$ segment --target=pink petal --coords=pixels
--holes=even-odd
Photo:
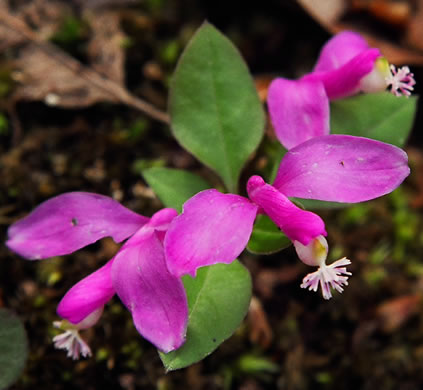
[[[329,71],[321,72],[314,72],[305,76],[300,80],[311,80],[323,82],[328,98],[331,100],[346,97],[358,93],[360,90],[360,80],[373,70],[376,59],[381,56],[379,49],[367,49],[354,57],[340,68]]]
[[[399,148],[392,145],[369,139],[345,135],[330,135],[312,139],[290,150],[283,158],[274,184],[276,188],[287,196],[311,199],[352,203],[366,201],[386,194],[396,189],[409,174],[408,160],[405,152]]]
[[[124,240],[150,220],[133,212],[121,205],[112,198],[93,193],[73,192],[57,196],[41,204],[26,217],[10,226],[8,233],[8,240],[6,244],[9,248],[24,257],[33,260],[68,254],[73,252],[106,236],[110,236],[117,242]]]
[[[153,227],[155,230],[166,231],[168,228],[173,219],[178,215],[178,213],[175,209],[169,208],[165,208],[160,210],[153,215],[148,223],[148,227]]]
[[[177,276],[188,274],[195,278],[197,268],[218,263],[231,263],[243,250],[247,244],[251,234],[258,207],[245,198],[237,195],[229,194],[223,194],[213,189],[200,192],[185,203],[182,214],[174,219],[167,233],[164,243],[167,262],[170,272]]]
[[[311,212],[303,210],[294,205],[287,197],[272,186],[264,182],[262,178],[258,176],[252,176],[247,183],[247,191],[251,200],[259,206],[288,237],[291,241],[298,241],[305,245],[309,244],[311,240],[321,235],[327,236],[324,223],[319,216]]]
[[[98,311],[103,307],[105,303],[111,299],[115,292],[112,282],[111,275],[112,264],[115,259],[111,259],[108,263],[76,284],[68,291],[59,304],[57,311],[60,316],[74,324],[78,324],[97,310]],[[137,237],[150,234],[156,229],[162,234],[167,228],[171,220],[177,215],[177,211],[173,209],[165,208],[154,214],[150,221],[137,232]]]
[[[293,81],[281,78],[277,78],[270,84],[267,101],[270,115],[277,137],[285,148],[290,149],[303,142],[314,137],[329,134],[329,101],[323,85],[320,81],[308,80]]]
[[[57,311],[58,315],[63,318],[74,324],[78,324],[92,313],[101,308],[112,298],[115,293],[111,278],[111,271],[113,260],[112,258],[108,263],[73,286],[64,296],[58,306]]]
[[[360,34],[349,31],[345,31],[335,35],[324,45],[321,51],[317,62],[312,72],[318,72],[329,71],[340,68],[357,55],[366,50],[369,49],[369,46],[364,38]]]
[[[132,314],[134,323],[139,333],[161,350],[166,353],[178,348],[184,343],[188,319],[188,306],[185,291],[181,280],[170,274],[167,268],[162,244],[154,231],[141,231],[136,234],[126,243],[115,257],[112,269],[112,279],[117,293],[125,305]]]
[[[149,228],[153,228],[161,242],[163,243],[165,235],[172,221],[178,214],[177,210],[170,208],[165,208],[160,210],[154,214],[151,218],[150,222],[146,225],[144,225],[145,229]]]

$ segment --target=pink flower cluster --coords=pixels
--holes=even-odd
[[[342,97],[377,86],[380,79],[373,74],[381,57],[378,49],[370,49],[361,37],[353,33],[341,33],[326,44],[313,72],[297,81],[276,79],[269,89],[268,105],[277,136],[288,151],[282,160],[274,184],[268,184],[260,176],[252,176],[247,183],[248,198],[233,194],[223,194],[214,189],[202,191],[187,201],[180,216],[174,209],[165,208],[149,218],[134,213],[110,198],[97,194],[78,192],[63,194],[41,204],[32,213],[9,228],[7,246],[24,258],[37,260],[69,254],[104,237],[111,237],[117,242],[126,241],[114,257],[104,265],[72,287],[58,304],[57,313],[65,320],[55,325],[66,331],[54,339],[56,347],[68,350],[68,355],[74,358],[91,355],[89,347],[80,337],[78,331],[94,325],[101,315],[104,306],[116,293],[131,313],[134,324],[139,333],[162,351],[167,352],[177,349],[184,343],[188,320],[188,303],[181,276],[188,274],[195,277],[198,268],[219,263],[230,263],[239,256],[248,243],[257,213],[266,213],[293,243],[300,258],[306,264],[319,267],[317,271],[305,277],[301,286],[316,291],[320,284],[324,299],[331,298],[331,288],[341,292],[350,274],[345,268],[351,262],[344,258],[330,265],[325,265],[328,249],[324,222],[319,216],[296,206],[288,197],[352,203],[365,201],[387,194],[399,186],[409,173],[407,154],[397,147],[370,139],[345,135],[329,135],[329,99]],[[389,81],[395,93],[412,90],[413,78],[406,68],[383,78],[385,87]]]

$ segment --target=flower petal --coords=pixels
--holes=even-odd
[[[333,70],[327,71],[313,72],[305,76],[300,80],[311,80],[323,82],[326,92],[326,93],[330,100],[346,97],[360,92],[360,83],[361,79],[372,71],[375,65],[376,59],[382,56],[378,49],[368,49],[355,56],[341,67]]]
[[[159,349],[166,353],[178,348],[184,343],[188,319],[188,305],[185,291],[181,280],[170,274],[167,268],[162,244],[154,230],[146,231],[141,231],[132,237],[122,248],[115,257],[112,269],[112,280],[117,293],[125,305],[132,314],[133,320],[138,332],[152,343]]]
[[[320,81],[308,80],[293,81],[281,78],[277,78],[270,84],[267,101],[270,115],[275,131],[277,137],[285,148],[290,149],[303,142],[314,137],[329,134],[329,101],[323,85]]]
[[[262,178],[258,176],[252,176],[247,183],[247,191],[251,200],[259,206],[292,241],[298,241],[304,245],[306,245],[315,238],[321,235],[326,236],[325,225],[321,218],[317,215],[311,212],[303,210],[294,205],[287,197],[272,186],[264,182]]]
[[[175,209],[169,208],[165,208],[160,210],[153,215],[148,223],[143,227],[147,232],[147,228],[154,228],[155,232],[156,232],[157,236],[163,244],[165,235],[168,229],[170,224],[174,218],[179,214]]]
[[[258,207],[242,196],[230,194],[223,194],[213,189],[200,192],[185,203],[182,214],[174,219],[166,235],[164,243],[167,262],[170,272],[177,276],[188,274],[195,278],[196,270],[200,267],[220,263],[231,263],[243,250],[247,244],[253,228],[253,224],[257,213]]]
[[[369,46],[364,38],[360,34],[349,31],[345,31],[337,34],[329,40],[326,43],[321,50],[318,60],[312,72],[318,72],[329,71],[340,68],[357,55],[366,50],[369,49]]]
[[[71,192],[53,198],[41,204],[26,217],[10,226],[8,233],[8,240],[6,244],[9,248],[25,258],[33,260],[68,254],[73,252],[104,237],[111,236],[117,242],[124,240],[150,220],[133,212],[121,205],[112,198],[93,193],[77,192]]]
[[[111,271],[113,260],[112,259],[102,267],[77,283],[67,292],[58,305],[57,312],[59,316],[74,324],[78,324],[94,312],[100,309],[112,298],[115,293],[111,277]]]
[[[287,196],[320,200],[355,203],[369,200],[386,194],[396,189],[409,174],[408,159],[406,153],[398,147],[370,139],[345,135],[330,135],[312,139],[290,150],[283,158],[274,184],[276,188]]]

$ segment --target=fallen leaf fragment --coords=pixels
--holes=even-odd
[[[408,320],[414,315],[418,313],[421,310],[422,294],[415,294],[411,295],[408,295],[395,298],[385,302],[376,308],[376,315],[379,321],[382,330],[387,333],[391,333],[397,330]]]
[[[15,102],[21,100],[41,100],[49,105],[70,108],[86,107],[98,102],[122,103],[137,109],[155,119],[165,123],[169,123],[168,115],[150,104],[131,94],[126,88],[110,78],[103,76],[91,68],[82,64],[59,48],[43,40],[20,19],[9,12],[6,7],[0,7],[0,31],[11,30],[23,37],[25,44],[20,48],[17,60],[15,61],[16,71],[14,75],[16,80],[20,85],[16,88],[10,99]]]
[[[273,333],[269,324],[266,313],[263,308],[258,298],[253,296],[251,300],[248,315],[248,321],[250,330],[249,337],[250,341],[254,344],[259,344],[263,348],[267,348],[270,346],[273,339]]]
[[[262,297],[269,298],[273,295],[273,290],[278,284],[282,284],[291,282],[297,279],[304,272],[304,268],[300,265],[286,266],[279,269],[264,269],[259,272],[256,278],[255,284],[255,288],[259,293]]]
[[[92,32],[92,37],[87,48],[87,53],[90,58],[90,63],[93,69],[102,75],[116,82],[121,85],[124,85],[124,80],[125,76],[124,72],[125,52],[123,48],[123,43],[126,37],[120,27],[120,15],[118,12],[105,9],[105,10],[88,11],[84,13],[85,17],[89,24]]]
[[[347,8],[347,4],[345,0],[322,0],[318,1],[314,0],[297,0],[300,5],[316,20],[324,27],[331,31],[332,26],[338,22],[340,18],[345,12]]]
[[[15,62],[16,70],[20,75],[19,80],[21,85],[16,90],[14,96],[17,100],[39,100],[44,101],[47,105],[64,107],[69,108],[84,107],[89,106],[95,103],[107,101],[114,103],[120,102],[118,98],[107,90],[95,85],[103,80],[97,75],[81,65],[75,62],[57,50],[50,49],[49,53],[39,49],[36,45],[30,44],[20,51],[18,59]],[[94,83],[86,81],[89,77]]]

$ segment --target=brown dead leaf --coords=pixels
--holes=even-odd
[[[301,264],[290,266],[285,266],[279,269],[264,269],[259,272],[256,278],[255,283],[255,288],[260,294],[262,296],[266,298],[270,298],[273,294],[274,288],[279,284],[287,283],[297,279],[304,269]]]
[[[398,297],[385,301],[375,308],[370,315],[360,321],[358,326],[354,332],[352,345],[354,350],[358,350],[362,344],[366,342],[372,335],[375,331],[380,330],[386,333],[391,333],[396,331],[403,325],[413,316],[417,314],[421,311],[422,295],[418,293]]]
[[[65,15],[71,15],[72,11],[70,5],[63,1],[51,0],[31,0],[33,1],[26,2],[16,8],[14,15],[22,20],[33,29],[37,31],[38,36],[43,39],[47,39],[55,33],[59,27]],[[13,5],[14,1],[9,1],[9,4]]]
[[[318,1],[314,0],[297,0],[300,5],[317,21],[323,26],[331,32],[332,26],[336,24],[345,12],[348,6],[345,0],[322,0]]]
[[[400,28],[405,28],[412,16],[412,4],[408,1],[386,0],[350,0],[351,10],[356,12],[359,11],[366,11],[377,19],[387,23],[388,24]]]
[[[421,294],[414,294],[412,295],[408,295],[395,298],[385,302],[376,308],[376,315],[379,321],[381,329],[385,332],[390,333],[395,331],[414,315],[418,313],[421,309],[422,298]]]
[[[90,26],[92,31],[92,37],[87,48],[87,53],[90,59],[90,63],[93,69],[102,75],[122,85],[124,84],[124,70],[125,52],[123,49],[123,43],[126,36],[122,31],[120,27],[120,15],[117,11],[103,10],[88,10],[84,15]]]
[[[23,42],[25,42],[25,38],[20,34],[9,27],[8,25],[0,23],[0,51],[3,51],[10,47],[17,45]],[[0,12],[7,12],[8,10],[7,3],[0,1]]]
[[[267,348],[270,346],[273,339],[273,333],[268,321],[266,313],[262,307],[261,303],[257,297],[253,296],[251,300],[248,315],[248,321],[250,330],[249,337],[250,341],[254,344],[259,344],[263,348]]]
[[[422,38],[423,34],[423,0],[418,0],[417,8],[416,12],[414,16],[411,20],[408,27],[407,31],[407,35],[406,39],[408,43],[417,49],[423,52],[423,42]]]
[[[410,200],[410,206],[414,208],[423,208],[423,154],[420,148],[407,147],[407,151],[413,170],[413,174],[410,179],[415,187],[416,191]]]
[[[120,102],[118,98],[107,90],[96,85],[102,82],[101,77],[73,60],[68,56],[57,50],[53,47],[47,52],[40,50],[38,45],[30,44],[20,51],[19,56],[15,62],[18,79],[20,85],[16,90],[14,96],[15,100],[40,100],[51,106],[57,106],[69,108],[84,107],[89,106],[95,103],[107,101],[114,103]],[[87,77],[94,79],[94,83],[87,82]],[[70,69],[69,64],[75,65]]]
[[[255,87],[259,96],[260,100],[262,103],[266,102],[267,98],[268,91],[270,84],[274,78],[273,76],[267,75],[262,75],[258,76],[255,76],[254,79]]]
[[[59,48],[47,42],[29,27],[25,21],[13,15],[7,7],[0,7],[0,31],[12,31],[22,37],[21,41],[26,43],[19,48],[15,63],[16,69],[14,73],[15,79],[18,83],[10,100],[14,102],[21,100],[41,100],[50,105],[68,108],[75,108],[86,107],[98,102],[122,103],[131,106],[153,118],[165,123],[169,122],[168,115],[146,102],[130,94],[116,79],[123,80],[123,74],[115,69],[123,62],[123,58],[116,55],[112,59],[115,63],[113,71],[107,72],[108,76],[113,74],[113,79],[102,75],[95,70],[82,64]],[[117,40],[118,32],[110,37]],[[106,55],[107,60],[110,60],[110,56]],[[97,66],[102,62],[98,61]]]

